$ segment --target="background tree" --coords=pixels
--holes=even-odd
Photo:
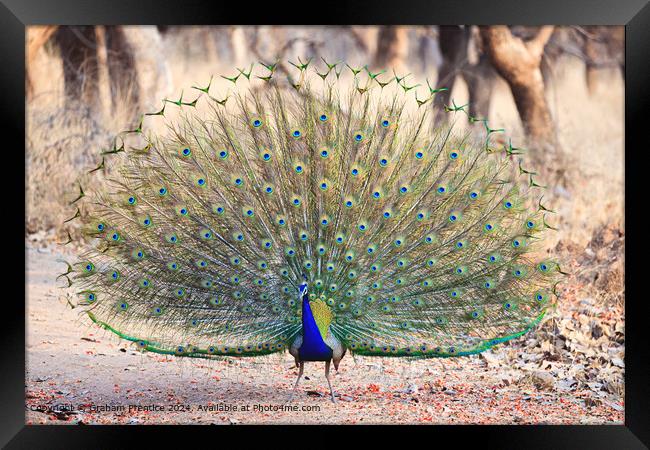
[[[494,68],[506,81],[510,87],[525,130],[532,144],[544,150],[549,150],[557,147],[557,140],[552,121],[551,113],[545,97],[545,88],[540,66],[545,46],[553,32],[554,26],[543,26],[533,39],[526,41],[514,36],[507,26],[482,26],[480,30],[486,51]]]

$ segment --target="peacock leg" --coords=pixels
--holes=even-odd
[[[288,400],[288,403],[291,402],[294,394],[298,385],[299,381],[303,374],[304,368],[304,362],[300,362],[299,365],[299,372],[298,376]]]
[[[327,380],[329,386],[331,397],[332,403],[336,403],[330,379],[330,368],[331,360],[326,361],[325,372],[325,376]]]

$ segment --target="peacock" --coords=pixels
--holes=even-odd
[[[330,378],[330,363],[337,369],[346,352],[362,356],[419,358],[454,357],[476,354],[534,329],[557,303],[557,286],[563,273],[558,262],[537,249],[545,231],[553,228],[546,219],[553,211],[543,205],[543,189],[522,161],[523,150],[502,138],[504,129],[491,129],[486,119],[473,117],[455,103],[435,112],[432,100],[441,89],[412,83],[407,76],[322,59],[253,64],[231,76],[221,75],[226,88],[215,89],[214,76],[205,85],[192,87],[193,98],[164,99],[160,110],[142,115],[138,125],[118,134],[79,188],[79,195],[71,202],[78,227],[81,249],[62,277],[75,300],[69,304],[82,310],[92,322],[146,351],[192,358],[254,357],[289,351],[299,371],[289,399],[297,389],[306,362],[323,361],[331,399],[336,401]],[[435,125],[434,114],[447,114],[450,120]]]

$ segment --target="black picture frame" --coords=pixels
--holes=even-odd
[[[3,0],[0,6],[0,95],[4,150],[3,193],[15,202],[1,222],[9,228],[5,233],[5,268],[18,268],[19,255],[27,256],[19,236],[25,222],[18,212],[26,209],[16,192],[27,178],[17,168],[22,154],[14,149],[25,143],[25,26],[30,25],[55,24],[67,25],[114,24],[318,24],[423,24],[624,25],[626,31],[625,88],[625,192],[626,196],[625,231],[632,244],[627,246],[625,279],[627,290],[626,321],[625,424],[620,426],[469,426],[409,427],[407,445],[419,445],[417,441],[434,443],[459,442],[498,448],[647,448],[650,444],[650,357],[647,342],[648,299],[630,290],[635,282],[642,285],[644,247],[639,246],[648,222],[641,217],[647,191],[642,178],[647,171],[641,158],[647,147],[647,122],[650,98],[650,6],[646,0],[545,0],[511,0],[495,2],[475,0],[402,0],[398,2],[385,0],[328,2],[322,6],[294,2],[282,5],[275,1],[236,3],[199,1],[135,0]],[[136,434],[150,445],[172,432],[192,446],[187,427],[66,427],[25,425],[25,305],[18,300],[20,291],[27,302],[25,286],[5,272],[5,285],[15,289],[6,288],[3,301],[1,398],[3,403],[0,442],[8,448],[49,448],[70,447],[93,448],[125,448]],[[404,434],[400,427],[354,427],[362,439]],[[192,440],[202,433],[212,433],[205,438],[215,439],[214,432],[207,427],[191,428]],[[278,444],[297,445],[290,433],[278,433]],[[313,433],[317,427],[300,427],[300,433]],[[247,438],[270,428],[256,427],[255,434],[245,431]],[[219,444],[223,444],[225,430],[219,432]],[[324,435],[335,436],[331,430],[324,430]]]

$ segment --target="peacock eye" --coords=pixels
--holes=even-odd
[[[324,122],[328,120],[328,116],[326,114],[322,114],[321,116],[320,114],[319,120],[322,122]]]

